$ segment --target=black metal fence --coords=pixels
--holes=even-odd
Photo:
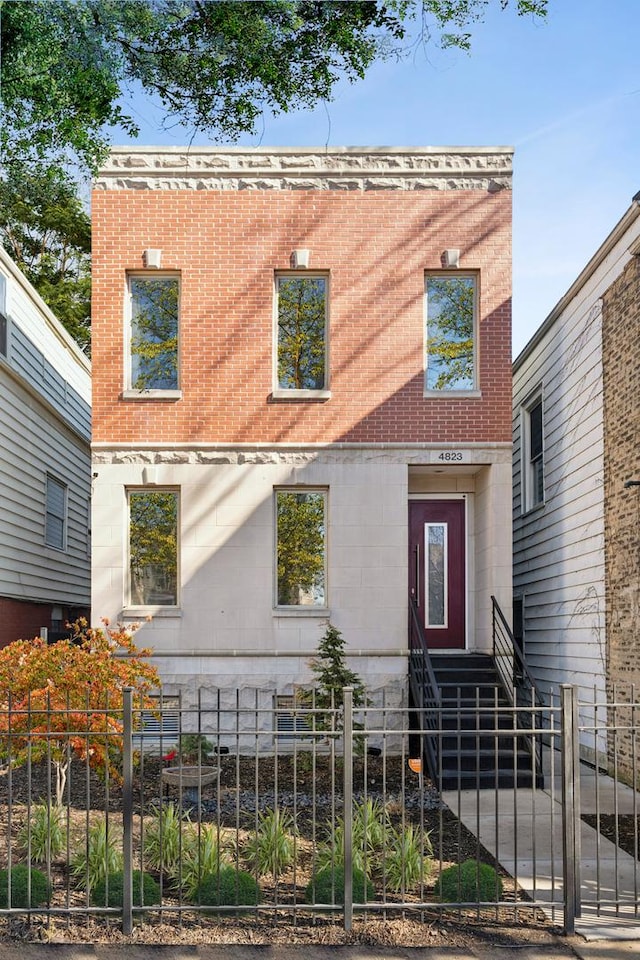
[[[465,770],[465,787],[441,793],[420,768],[426,745],[453,736],[436,709],[424,729],[410,710],[378,704],[353,711],[350,690],[343,691],[344,703],[331,711],[263,692],[239,691],[230,706],[228,690],[203,692],[192,706],[177,698],[161,698],[154,709],[140,709],[127,691],[122,714],[105,711],[105,724],[89,723],[79,710],[54,713],[33,732],[24,718],[0,714],[0,810],[0,916],[74,921],[87,916],[120,925],[129,934],[134,922],[216,923],[342,924],[348,931],[355,922],[393,916],[533,923],[543,919],[572,931],[582,912],[579,723],[574,692],[567,687],[558,705],[514,708],[510,725],[479,723],[479,707],[460,707],[460,731],[493,738],[494,750],[477,750],[477,772],[495,764],[495,789],[469,789]],[[530,787],[500,787],[499,767],[505,739],[523,737],[517,713],[528,711],[526,727],[532,741]],[[637,884],[607,899],[601,801],[592,828],[599,836],[598,894],[589,902],[596,912],[638,910]],[[592,770],[595,784],[607,782],[607,805],[623,795],[635,815],[635,790]]]

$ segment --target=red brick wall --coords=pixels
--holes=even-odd
[[[270,442],[374,442],[511,441],[511,192],[486,193],[480,190],[338,192],[334,191],[268,191],[118,190],[93,193],[93,433],[95,441]],[[180,342],[182,399],[176,402],[126,401],[119,398],[123,387],[123,308],[126,270],[141,270],[143,248],[162,248],[162,268],[180,271],[182,277]],[[333,397],[328,401],[268,401],[272,390],[273,272],[289,268],[292,249],[310,248],[310,268],[330,272],[330,385]],[[479,270],[480,335],[479,342],[481,400],[423,399],[424,271],[440,269],[443,249],[460,247],[462,270]]]
[[[46,627],[50,632],[52,624],[51,620],[52,604],[21,601],[0,596],[0,648],[19,639],[31,639],[40,635],[40,627]],[[63,626],[71,619],[75,619],[83,616],[89,619],[90,614],[88,608],[70,608],[62,607],[63,619]]]

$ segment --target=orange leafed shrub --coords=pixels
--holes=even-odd
[[[92,768],[119,776],[116,760],[121,745],[123,690],[130,686],[136,696],[136,706],[150,706],[148,693],[160,684],[157,672],[148,660],[151,650],[136,648],[134,641],[135,625],[125,629],[121,624],[112,629],[106,620],[103,628],[88,628],[83,620],[74,625],[75,637],[49,645],[41,638],[17,641],[0,650],[0,756],[16,767],[30,758],[33,763],[50,755],[56,769],[56,800],[61,804],[69,764],[74,757],[88,761]]]

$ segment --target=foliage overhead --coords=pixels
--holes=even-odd
[[[123,107],[123,99],[140,87],[165,109],[168,122],[180,124],[192,132],[207,132],[214,140],[235,141],[241,134],[254,132],[263,112],[284,113],[330,100],[337,79],[358,80],[375,60],[408,52],[410,31],[417,25],[419,42],[435,37],[441,45],[469,49],[473,24],[481,20],[491,6],[514,7],[519,15],[545,16],[548,0],[351,0],[347,3],[328,0],[256,0],[252,2],[179,0],[0,0],[2,19],[2,74],[3,122],[0,145],[6,163],[54,162],[61,169],[69,160],[93,172],[105,158],[111,128],[117,127],[134,136],[139,132],[135,120]]]
[[[78,196],[76,186],[68,175],[54,168],[33,167],[29,169],[10,164],[0,182],[0,235],[4,248],[70,334],[82,348],[88,350],[90,331],[90,261],[91,239],[90,220]]]
[[[56,770],[56,802],[62,803],[69,764],[74,757],[87,761],[92,768],[119,778],[116,758],[121,745],[123,690],[128,686],[149,705],[146,694],[159,685],[157,670],[145,660],[151,650],[136,648],[133,638],[134,627],[127,629],[119,625],[115,628],[94,629],[79,620],[75,638],[49,645],[42,639],[18,640],[0,650],[0,756],[17,766],[29,761],[36,762],[50,756]]]

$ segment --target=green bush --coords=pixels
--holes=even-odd
[[[344,904],[344,871],[338,863],[334,867],[328,866],[321,869],[316,873],[306,888],[305,899],[308,904]],[[352,872],[353,892],[353,901],[357,903],[364,903],[374,899],[375,891],[372,883],[359,868],[354,867]]]
[[[29,869],[25,864],[19,864],[11,869],[11,908],[33,908],[41,906],[48,901],[50,894],[50,886],[46,875],[41,871],[35,868]],[[9,907],[9,871],[3,868],[0,872],[0,908],[5,909]]]
[[[175,886],[182,889],[187,899],[192,899],[204,877],[210,874],[216,874],[229,858],[231,843],[228,833],[214,823],[202,823],[198,829],[190,823],[183,837],[182,855],[169,872]]]
[[[444,902],[455,903],[474,903],[494,902],[501,899],[503,886],[501,880],[496,871],[492,866],[469,859],[459,865],[454,865],[443,870],[435,887],[435,895]]]
[[[93,888],[91,895],[91,899],[94,906],[103,907],[117,907],[122,908],[123,900],[124,875],[122,870],[109,874],[98,881]],[[160,903],[161,898],[159,885],[152,876],[137,869],[132,876],[132,902],[134,907],[148,906]]]
[[[202,906],[256,906],[260,899],[260,888],[254,877],[247,872],[223,865],[218,871],[206,875],[202,880],[195,893],[194,900]]]

